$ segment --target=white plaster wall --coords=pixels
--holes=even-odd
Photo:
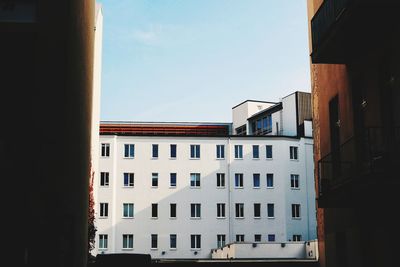
[[[283,135],[290,136],[294,136],[297,134],[296,113],[296,94],[294,93],[282,99],[282,110],[283,108],[282,117],[282,124],[284,124],[279,126],[283,128]]]
[[[312,121],[310,120],[305,120],[304,123],[304,132],[306,137],[312,137],[312,133],[313,135],[312,130],[313,132],[312,125]]]
[[[245,241],[254,242],[254,234],[262,234],[262,241],[266,241],[267,234],[275,234],[277,243],[288,240],[288,232],[300,232],[304,237],[313,235],[303,232],[309,229],[307,221],[315,220],[315,216],[309,220],[305,219],[306,214],[302,213],[302,219],[295,222],[287,222],[292,208],[287,204],[293,199],[307,205],[306,190],[301,189],[297,192],[293,192],[286,187],[290,184],[290,172],[297,171],[301,176],[305,176],[303,168],[312,162],[312,154],[307,154],[307,164],[305,162],[304,139],[276,137],[220,137],[156,137],[110,136],[102,135],[99,143],[110,143],[111,153],[110,158],[100,158],[100,171],[110,171],[110,187],[100,187],[100,176],[96,175],[95,189],[97,193],[96,203],[109,202],[109,217],[105,219],[96,218],[97,232],[96,240],[98,245],[98,234],[109,234],[109,245],[105,253],[117,253],[126,252],[151,254],[152,258],[211,258],[211,249],[217,248],[217,234],[226,234],[226,244],[234,242],[236,234],[245,234]],[[190,234],[201,234],[202,247],[196,256],[190,248]],[[134,234],[134,249],[126,251],[122,250],[122,234]],[[123,188],[123,172],[135,172],[135,188]],[[126,142],[135,144],[135,159],[123,159],[123,146]],[[134,203],[134,219],[122,218],[122,203]],[[189,188],[190,180],[189,176],[191,172],[201,172],[201,188]],[[201,203],[201,219],[190,219],[190,203]],[[235,219],[234,203],[245,203],[245,219]],[[201,144],[201,159],[190,159],[190,144]],[[226,186],[223,190],[216,187],[216,172],[226,172]],[[234,175],[237,171],[244,174],[244,189],[234,189]],[[299,161],[294,162],[289,160],[289,145],[299,146]],[[226,219],[217,219],[216,203],[226,203]],[[243,144],[244,160],[234,159],[234,144]],[[216,144],[225,144],[225,160],[216,159]],[[151,172],[159,172],[159,188],[151,188]],[[266,189],[266,173],[274,173],[274,189]],[[159,219],[151,219],[151,203],[159,203]],[[177,219],[169,219],[169,203],[177,203]],[[267,219],[267,203],[275,203],[275,219]],[[158,234],[158,250],[150,250],[150,234]],[[169,250],[169,234],[177,234],[177,250]],[[261,219],[254,219],[253,214],[253,203],[261,203]],[[169,175],[172,171],[177,173],[177,188],[169,188]],[[177,159],[169,159],[169,144],[177,144]],[[259,189],[253,188],[253,173],[260,173],[261,185]],[[151,159],[152,144],[159,144],[159,159]],[[257,143],[260,147],[260,159],[252,159],[252,147]],[[267,144],[273,146],[273,159],[266,159],[265,148]],[[100,206],[96,205],[96,215]],[[162,251],[167,252],[163,256]]]

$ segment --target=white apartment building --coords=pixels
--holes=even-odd
[[[97,234],[95,253],[145,253],[156,259],[210,259],[213,249],[232,243],[250,242],[255,243],[298,242],[316,239],[315,196],[313,174],[313,142],[312,137],[275,135],[232,135],[232,123],[151,123],[103,122],[101,126],[99,174],[95,176]],[[248,119],[263,110],[256,109],[246,115]],[[244,103],[234,108],[234,126],[238,113],[235,109]],[[263,108],[268,112],[269,105]]]

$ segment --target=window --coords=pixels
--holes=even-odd
[[[152,147],[152,157],[154,158],[158,158],[158,144],[153,144]]]
[[[131,234],[123,234],[123,249],[133,249],[133,235]]]
[[[244,204],[242,203],[236,203],[235,206],[235,214],[236,218],[244,218]]]
[[[175,234],[170,234],[170,249],[176,249],[177,247],[177,235]]]
[[[158,173],[152,173],[152,187],[157,187],[158,185]]]
[[[133,187],[134,185],[134,173],[124,173],[124,187]]]
[[[260,218],[261,216],[261,204],[259,203],[254,203],[254,218]]]
[[[274,178],[272,173],[268,173],[266,174],[267,184],[267,188],[272,188],[274,185]]]
[[[253,159],[259,159],[259,145],[253,145]]]
[[[268,203],[267,206],[267,217],[270,218],[274,218],[274,204],[272,203]]]
[[[246,135],[247,128],[246,124],[237,128],[236,129],[236,135]]]
[[[200,218],[201,216],[201,204],[197,203],[193,203],[195,204],[191,204],[191,218]]]
[[[295,234],[294,233],[293,238],[292,240],[298,242],[298,241],[302,241],[301,235]]]
[[[177,183],[177,174],[175,173],[170,173],[170,187],[176,187]]]
[[[110,144],[108,143],[102,143],[101,146],[101,156],[104,157],[109,157],[110,155]]]
[[[190,157],[193,158],[200,158],[200,145],[190,145]]]
[[[100,175],[100,186],[109,186],[109,172],[101,172]]]
[[[134,204],[132,203],[124,203],[123,206],[123,217],[126,218],[133,218],[134,216]]]
[[[268,159],[272,159],[273,155],[272,149],[272,145],[266,145],[266,158]]]
[[[260,188],[260,174],[256,173],[254,174],[253,175],[253,187],[256,188]]]
[[[157,249],[158,247],[158,235],[156,234],[151,234],[151,249]]]
[[[268,234],[268,240],[267,238],[268,242],[275,242],[275,234]]]
[[[177,216],[177,212],[176,207],[177,209],[177,204],[175,203],[170,203],[170,218],[176,218]]]
[[[191,249],[200,249],[201,247],[201,235],[191,235]]]
[[[262,238],[262,235],[260,234],[255,234],[254,237],[254,242],[261,242]]]
[[[241,173],[235,173],[235,187],[238,188],[243,188],[243,174]]]
[[[272,132],[272,119],[271,115],[267,115],[269,116],[263,118],[262,123],[263,124],[262,127],[262,132],[264,133],[268,133]]]
[[[300,218],[300,204],[292,204],[292,218]]]
[[[225,173],[217,173],[217,187],[220,188],[224,188],[225,186]]]
[[[256,121],[256,127],[258,133],[260,131],[262,127],[262,123],[261,119],[260,119]]]
[[[236,145],[234,146],[235,152],[235,159],[242,159],[243,157],[243,146],[241,145]]]
[[[100,217],[108,217],[108,203],[100,203]]]
[[[245,238],[244,234],[237,234],[236,237],[236,242],[244,242]]]
[[[216,158],[219,159],[223,159],[225,158],[224,151],[225,153],[224,145],[216,145]]]
[[[298,147],[292,146],[290,146],[290,159],[295,160],[299,159],[298,158]]]
[[[190,176],[190,186],[193,187],[200,187],[200,173],[191,173]]]
[[[217,203],[217,218],[225,218],[225,203]]]
[[[295,174],[291,174],[291,188],[294,189],[299,189],[299,175]]]
[[[219,234],[218,236],[217,234],[217,248],[221,248],[225,246],[226,238],[227,237],[223,234]]]
[[[170,158],[176,158],[177,154],[177,145],[175,144],[171,144],[170,147]]]
[[[99,237],[99,249],[107,249],[108,247],[108,235],[106,234],[100,234]]]
[[[134,144],[124,144],[124,157],[127,158],[134,158]]]
[[[158,218],[158,204],[156,203],[152,203],[152,218]]]

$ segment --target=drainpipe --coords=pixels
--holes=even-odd
[[[229,243],[232,243],[233,239],[232,236],[231,217],[231,187],[230,183],[231,179],[230,170],[231,158],[230,145],[231,147],[230,141],[231,137],[228,136],[228,141],[226,157],[227,159],[227,178],[228,196],[228,227],[229,239]]]

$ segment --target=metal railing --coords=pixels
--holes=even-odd
[[[369,127],[361,135],[352,137],[342,144],[339,149],[330,153],[318,161],[318,168],[319,194],[320,196],[333,188],[341,185],[355,179],[364,177],[366,175],[390,171],[390,168],[400,163],[400,132],[400,127],[387,128],[377,127]]]

